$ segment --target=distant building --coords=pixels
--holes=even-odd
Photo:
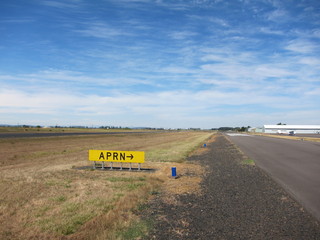
[[[286,134],[288,134],[293,131],[297,134],[320,134],[320,125],[264,125],[263,128],[263,132],[266,133]]]
[[[263,128],[261,127],[252,127],[248,129],[248,132],[262,133],[263,132]]]

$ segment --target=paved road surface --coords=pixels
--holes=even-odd
[[[190,156],[188,160],[201,165],[207,170],[201,182],[201,194],[195,193],[175,194],[163,192],[155,195],[146,207],[139,212],[143,220],[154,222],[154,227],[144,239],[163,240],[175,239],[192,240],[231,239],[254,240],[320,240],[320,223],[308,212],[303,210],[300,204],[293,200],[285,190],[258,167],[241,164],[242,156],[235,146],[223,136],[217,135],[214,142],[208,142],[207,149],[203,154]],[[189,181],[186,177],[197,176],[191,169],[183,173],[179,167],[177,172],[180,177],[176,185],[178,189],[182,182]]]
[[[293,137],[298,137],[305,138],[303,137],[316,138],[320,138],[320,134],[296,134],[292,136]],[[292,137],[287,134],[283,134],[283,136],[289,137]],[[280,135],[278,134],[269,134],[272,135]]]
[[[304,141],[298,141],[259,136],[232,134],[228,134],[229,139],[234,143],[250,158],[254,160],[257,165],[268,173],[290,193],[308,210],[320,221],[320,143]]]

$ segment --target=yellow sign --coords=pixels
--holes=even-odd
[[[144,163],[144,152],[132,151],[119,151],[99,150],[89,150],[89,160],[92,161],[98,161],[117,162],[137,163]]]

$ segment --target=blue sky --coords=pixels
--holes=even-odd
[[[125,126],[140,126],[174,128],[180,127],[185,128],[193,127],[208,128],[226,126],[261,126],[265,124],[276,124],[280,122],[290,124],[320,124],[320,0],[295,1],[287,0],[135,0],[5,0],[0,3],[0,124],[66,125],[77,125],[98,126],[104,125]]]

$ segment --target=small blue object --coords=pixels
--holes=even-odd
[[[208,146],[205,144],[203,144],[204,149],[206,147]]]
[[[176,167],[172,167],[172,177],[176,177]]]

